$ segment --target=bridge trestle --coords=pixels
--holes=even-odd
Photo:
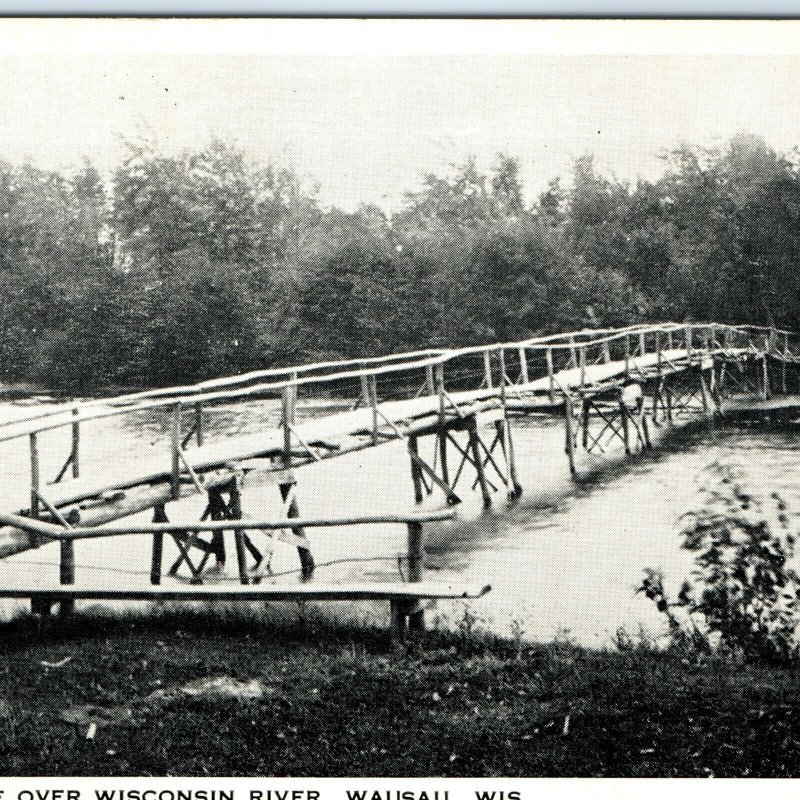
[[[663,371],[659,369],[645,373],[632,370],[623,382],[597,391],[582,391],[564,392],[563,413],[565,428],[565,450],[572,476],[577,476],[576,454],[580,450],[594,454],[604,455],[615,447],[622,448],[627,456],[652,448],[651,426],[671,425],[679,418],[695,417],[716,418],[721,414],[722,392],[726,377],[726,362],[700,358],[688,368],[678,371]],[[641,395],[626,398],[623,387],[635,382],[641,389]]]
[[[240,528],[232,528],[239,581],[242,585],[257,584],[265,574],[269,574],[274,545],[279,542],[295,546],[298,550],[302,577],[307,580],[313,573],[315,565],[308,540],[301,526],[288,531],[276,530],[263,531],[267,538],[258,548],[248,533]],[[215,559],[215,573],[224,576],[227,559],[225,530],[215,530],[204,536],[202,530],[194,530],[188,522],[186,530],[168,532],[178,551],[177,556],[165,574],[169,577],[181,577],[181,571],[185,564],[189,584],[200,585],[211,577],[206,568],[212,555]],[[226,484],[207,489],[207,504],[200,521],[240,520],[244,518],[241,497],[242,472]],[[288,519],[300,517],[297,497],[296,479],[292,471],[279,469],[269,474],[280,493],[283,515]],[[154,532],[152,546],[151,583],[158,586],[161,582],[164,545],[164,533]],[[154,508],[153,523],[169,522],[164,504]]]
[[[416,431],[407,437],[413,487],[416,501],[421,502],[437,488],[443,493],[448,504],[455,505],[463,501],[456,490],[468,464],[474,473],[471,489],[480,489],[484,507],[492,506],[492,495],[504,487],[509,501],[521,496],[522,489],[517,477],[512,438],[507,416],[494,420],[492,424],[493,433],[487,443],[482,436],[478,413],[464,413],[454,407],[444,418],[429,429]],[[431,439],[433,444],[431,457],[421,455],[421,441]],[[454,464],[449,460],[455,455]]]

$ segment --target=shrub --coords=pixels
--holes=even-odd
[[[667,598],[660,572],[649,569],[639,590],[652,600],[667,618],[672,642],[707,650],[716,649],[738,654],[749,660],[767,660],[780,663],[795,662],[800,654],[798,605],[800,578],[791,565],[796,538],[786,504],[776,492],[765,494],[753,488],[753,483],[740,466],[714,462],[704,472],[698,495],[698,507],[681,516],[679,525],[684,547],[695,554],[694,567],[674,602]]]

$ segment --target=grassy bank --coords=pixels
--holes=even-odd
[[[640,647],[618,652],[592,652],[563,643],[533,646],[486,637],[433,632],[401,649],[392,649],[384,631],[338,628],[318,620],[286,625],[248,616],[168,611],[154,617],[80,615],[41,630],[34,619],[21,618],[0,627],[0,769],[4,775],[317,775],[697,776],[796,775],[800,770],[800,674],[789,670],[693,659]],[[184,694],[179,688],[197,679],[224,675],[246,682],[259,679],[263,697],[247,700]],[[85,704],[130,711],[98,726],[94,739],[86,740],[87,726],[74,712]]]

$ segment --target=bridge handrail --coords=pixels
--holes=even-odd
[[[16,514],[0,512],[0,525],[21,529],[32,534],[54,540],[66,541],[91,538],[103,538],[128,535],[144,535],[156,533],[174,533],[185,532],[188,527],[191,531],[208,532],[230,530],[278,530],[294,528],[323,528],[359,525],[394,524],[423,524],[431,522],[452,520],[455,514],[451,509],[425,512],[411,512],[403,514],[384,514],[341,517],[309,518],[294,517],[268,520],[247,519],[182,523],[141,523],[136,525],[84,527],[77,526],[69,528]]]
[[[76,402],[43,412],[0,422],[2,428],[82,410],[88,408],[107,406],[116,407],[122,404],[132,404],[138,401],[160,397],[176,400],[185,395],[189,395],[191,400],[196,400],[195,395],[205,389],[246,383],[265,377],[284,375],[292,376],[316,370],[339,367],[416,359],[413,363],[398,365],[404,368],[413,368],[417,366],[427,366],[428,361],[420,363],[419,359],[446,355],[450,358],[482,352],[523,347],[531,347],[564,338],[609,333],[617,335],[604,339],[592,339],[598,343],[646,328],[650,332],[654,327],[639,324],[617,329],[586,329],[573,333],[552,334],[544,337],[536,337],[515,343],[478,345],[456,349],[451,348],[429,349],[375,357],[335,360],[291,367],[280,367],[253,371],[239,375],[209,380],[187,385],[148,390],[105,398]],[[358,375],[375,374],[365,369],[357,371]],[[666,326],[683,327],[677,323],[665,323]],[[316,376],[336,378],[335,372],[332,376]],[[567,342],[564,347],[571,346]]]
[[[349,366],[359,364],[382,363],[388,361],[397,361],[440,354],[447,351],[441,349],[424,350],[383,356],[322,362],[292,367],[280,367],[254,371],[235,376],[208,380],[188,385],[147,390],[110,397],[74,402],[41,413],[0,422],[0,428],[68,413],[87,408],[102,406],[117,406],[121,404],[131,404],[141,400],[158,397],[176,398],[219,386],[227,386],[244,383],[264,377],[304,373],[317,369],[324,369],[336,366]]]
[[[0,428],[15,427],[64,415],[64,419],[0,436],[0,443],[37,433],[53,430],[84,422],[140,412],[157,408],[173,407],[180,403],[206,403],[251,396],[316,383],[331,383],[354,378],[371,377],[438,366],[467,355],[519,350],[559,350],[603,344],[636,334],[643,335],[650,333],[707,329],[768,332],[785,336],[796,335],[791,332],[766,327],[704,323],[676,323],[668,322],[651,325],[634,325],[617,329],[585,329],[579,332],[556,334],[509,343],[478,345],[456,349],[431,350],[362,359],[326,362],[293,368],[278,368],[204,382],[186,387],[169,388],[74,404],[63,408],[0,423]],[[195,393],[204,387],[217,385],[223,387],[256,380],[259,375],[284,375],[288,373],[292,376],[287,380],[268,382],[236,389]],[[379,365],[318,375],[300,375],[317,369],[366,363]],[[100,408],[97,414],[80,413],[87,408]],[[144,402],[134,402],[137,397],[144,398]],[[578,336],[592,337],[579,341]]]

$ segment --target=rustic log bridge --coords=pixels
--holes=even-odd
[[[29,504],[18,513],[67,529],[101,526],[147,509],[166,517],[166,506],[190,495],[227,493],[225,524],[242,512],[241,490],[263,481],[278,487],[287,517],[300,516],[295,473],[307,465],[398,440],[407,442],[415,497],[420,501],[437,487],[451,504],[461,499],[457,484],[467,467],[485,505],[502,485],[512,501],[520,492],[510,422],[514,413],[564,414],[570,466],[574,471],[576,445],[601,454],[612,440],[632,451],[650,442],[649,424],[671,424],[680,416],[717,415],[741,395],[762,397],[800,387],[800,352],[792,332],[708,323],[662,323],[531,338],[520,342],[411,353],[256,371],[239,376],[73,404],[0,424],[0,450],[27,444],[30,454]],[[109,464],[91,464],[80,451],[83,426],[94,421],[144,413],[163,417],[165,446]],[[221,437],[207,421],[219,405],[281,397],[281,420],[274,428]],[[358,387],[359,408],[304,420],[301,397],[319,391],[327,396]],[[0,558],[37,546],[42,539],[28,528],[0,527]],[[625,414],[618,405],[617,394],[627,380],[636,380],[653,398],[643,413]],[[65,460],[48,464],[42,438],[63,428],[71,434]],[[301,564],[308,576],[314,568],[302,524],[292,524]],[[387,382],[409,386],[408,397],[386,400]],[[237,541],[237,562],[258,557],[243,538]],[[200,533],[182,543],[206,556]],[[426,437],[434,442],[432,459],[419,447]],[[483,442],[482,432],[495,426],[492,441]],[[71,572],[66,566],[63,575],[66,586]]]

